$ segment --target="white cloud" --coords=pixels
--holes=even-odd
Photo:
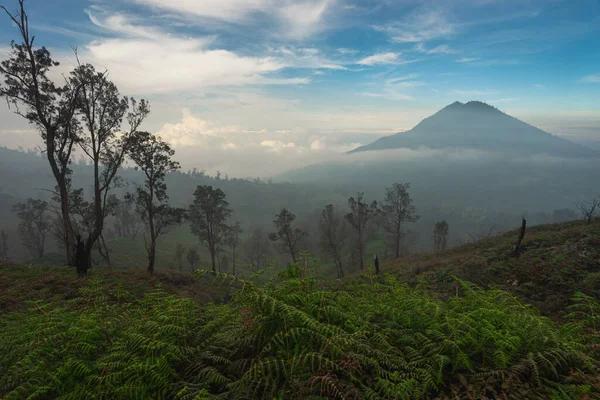
[[[358,53],[358,50],[346,48],[338,48],[337,50],[340,54],[347,55],[352,55]]]
[[[256,0],[132,0],[138,3],[158,9],[175,12],[184,17],[189,19],[190,16],[219,20],[225,22],[245,25],[255,22],[258,14],[263,18],[274,19],[279,26],[282,34],[293,39],[302,39],[314,34],[325,28],[323,19],[334,0],[298,0],[284,1]]]
[[[419,74],[415,73],[412,73],[407,75],[390,79],[389,79],[385,82],[388,84],[393,84],[399,82],[405,81],[409,81],[411,80],[419,77]]]
[[[596,74],[592,75],[588,75],[583,77],[579,80],[580,82],[593,83],[600,83],[600,74]]]
[[[393,64],[397,62],[399,57],[402,53],[389,52],[384,53],[378,53],[364,58],[356,62],[357,64],[362,65],[370,65],[368,66],[379,64]]]
[[[423,43],[419,43],[415,46],[414,50],[425,54],[455,54],[459,52],[455,50],[450,48],[449,46],[445,44],[441,45],[428,49],[427,49]]]
[[[455,61],[458,63],[470,63],[479,60],[479,58],[465,57],[464,57],[457,60]]]
[[[381,26],[373,26],[376,30],[387,33],[390,37],[391,41],[399,43],[412,43],[425,42],[435,39],[444,39],[452,36],[456,33],[457,27],[454,23],[449,22],[445,13],[441,10],[426,10],[420,9],[406,16],[403,20],[393,23]]]
[[[232,51],[221,49],[212,49],[213,36],[194,38],[174,36],[156,27],[135,24],[129,16],[118,14],[95,14],[94,10],[89,10],[90,19],[97,26],[118,37],[102,39],[89,43],[81,54],[82,60],[91,62],[99,68],[107,68],[110,72],[111,77],[123,91],[132,94],[147,94],[195,90],[218,86],[262,85],[275,84],[309,84],[311,79],[304,77],[281,78],[272,75],[288,67],[321,68],[344,69],[344,67],[321,57],[316,49],[304,49],[300,51],[290,51],[272,56],[251,57],[239,55]]]

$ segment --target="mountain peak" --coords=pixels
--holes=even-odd
[[[599,157],[597,152],[548,133],[515,118],[482,101],[471,101],[463,103],[457,101],[448,105],[433,115],[424,119],[411,130],[383,137],[370,144],[355,149],[351,152],[400,148],[409,148],[413,149],[424,148],[440,149],[449,148],[462,148],[505,153],[542,154],[569,157]]]

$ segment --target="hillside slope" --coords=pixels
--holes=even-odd
[[[467,244],[438,253],[430,253],[389,261],[382,264],[382,269],[397,275],[402,279],[414,284],[423,279],[430,283],[436,291],[447,294],[454,294],[456,289],[452,275],[485,287],[495,287],[512,293],[523,301],[534,305],[547,315],[557,317],[563,315],[569,300],[576,291],[581,291],[600,299],[600,218],[589,224],[579,221],[535,226],[526,230],[519,258],[511,255],[518,234],[516,230],[498,236]]]

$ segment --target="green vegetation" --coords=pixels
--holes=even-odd
[[[229,303],[220,305],[204,301],[194,302],[175,280],[162,279],[164,283],[140,296],[129,293],[140,288],[123,275],[118,278],[92,270],[90,277],[66,299],[47,297],[42,300],[27,302],[0,316],[0,393],[6,399],[45,398],[170,398],[193,399],[224,398],[360,398],[427,399],[431,398],[592,399],[599,395],[597,347],[600,343],[597,333],[599,303],[591,297],[580,294],[575,296],[567,324],[558,325],[501,290],[484,290],[458,279],[459,294],[441,301],[425,283],[412,288],[389,275],[375,276],[367,273],[344,282],[339,287],[291,263],[269,282],[244,281],[226,274],[217,274],[213,287],[233,294]],[[0,275],[20,275],[28,267],[1,266]],[[45,280],[59,268],[31,269]],[[208,277],[199,271],[194,282],[182,286],[200,285]]]

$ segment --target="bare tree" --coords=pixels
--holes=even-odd
[[[297,263],[297,254],[299,250],[298,246],[299,242],[306,234],[306,232],[298,228],[294,228],[292,225],[296,217],[296,216],[285,208],[283,208],[276,216],[275,220],[273,222],[277,230],[277,231],[269,234],[269,239],[278,245],[278,248],[281,253],[288,252],[291,256],[294,263]]]
[[[447,239],[449,231],[449,227],[447,222],[445,220],[436,222],[434,228],[433,232],[433,236],[434,248],[436,251],[445,250],[447,243]]]
[[[321,249],[327,254],[329,254],[334,261],[338,278],[344,277],[342,256],[342,252],[347,236],[346,224],[344,218],[340,216],[339,212],[332,204],[328,204],[322,212],[319,224]]]
[[[597,212],[600,207],[600,198],[593,198],[589,201],[578,202],[576,206],[586,223],[590,223],[595,217]]]
[[[198,252],[196,248],[192,248],[188,250],[186,257],[191,270],[193,272],[198,264],[200,260],[200,258]]]
[[[185,209],[171,207],[168,203],[167,186],[164,180],[167,174],[180,168],[179,163],[171,159],[175,153],[166,142],[147,132],[138,131],[133,133],[128,139],[128,156],[136,163],[136,168],[142,171],[145,177],[144,185],[137,187],[135,193],[128,193],[126,198],[135,204],[135,208],[137,213],[148,228],[150,238],[148,242],[144,236],[148,258],[148,273],[153,274],[155,264],[157,239],[160,235],[165,233],[168,228],[183,223]]]
[[[44,256],[46,240],[50,224],[50,218],[48,214],[49,207],[47,202],[37,199],[28,198],[25,203],[17,203],[13,208],[21,221],[19,224],[19,231],[23,245],[26,247],[32,257],[38,257],[40,258]]]
[[[198,186],[194,194],[194,200],[189,209],[189,217],[192,232],[199,237],[200,241],[206,245],[210,253],[212,265],[212,271],[216,273],[216,258],[218,249],[222,245],[226,228],[226,220],[230,216],[232,211],[229,207],[229,203],[225,200],[226,194],[220,189],[213,189],[213,186]]]
[[[232,250],[232,274],[236,276],[236,251],[239,245],[240,240],[240,236],[243,230],[239,221],[237,221],[233,224],[228,227],[227,241],[226,239],[227,244]]]
[[[269,242],[262,229],[258,228],[253,231],[245,245],[246,254],[252,266],[255,271],[261,269],[261,262],[263,258],[269,255]]]
[[[416,209],[412,203],[413,202],[408,191],[410,187],[410,183],[401,184],[396,182],[392,188],[386,188],[386,195],[382,209],[382,216],[383,228],[389,235],[393,241],[395,249],[395,256],[397,259],[400,255],[400,244],[403,233],[402,229],[404,222],[414,222],[420,217],[416,215]]]
[[[114,228],[118,236],[125,237],[135,238],[141,222],[132,208],[131,202],[124,200],[119,200],[116,204],[112,214],[115,219]]]
[[[371,219],[378,214],[377,202],[375,200],[370,204],[365,203],[363,200],[364,193],[359,192],[356,200],[352,197],[348,199],[348,204],[351,211],[345,215],[346,219],[357,232],[358,246],[358,252],[360,269],[364,270],[364,263],[365,237],[367,225]]]
[[[0,230],[0,260],[3,261],[8,261],[9,259],[8,246],[7,242],[8,240],[8,236],[4,230]]]
[[[80,125],[75,117],[81,86],[69,80],[61,87],[57,86],[48,76],[49,71],[60,64],[53,60],[48,50],[43,46],[39,48],[34,47],[35,36],[30,36],[28,16],[24,7],[24,0],[19,0],[19,9],[13,13],[1,6],[19,31],[21,43],[14,40],[11,44],[11,52],[8,59],[0,62],[0,73],[4,79],[4,86],[0,86],[0,97],[5,97],[8,105],[14,109],[15,113],[23,117],[36,127],[44,143],[44,151],[57,186],[60,203],[61,220],[65,237],[65,246],[68,263],[73,265],[75,261],[75,239],[69,212],[68,189],[71,171],[70,167],[73,148],[78,139]]]

